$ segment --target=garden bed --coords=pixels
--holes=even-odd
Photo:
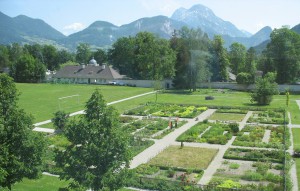
[[[248,122],[251,123],[255,123],[272,124],[282,124],[287,123],[284,118],[284,112],[275,111],[271,110],[267,110],[265,111],[259,111],[253,112],[252,116],[248,119]]]
[[[285,136],[286,141],[284,141],[284,126],[275,126],[277,127],[271,126],[249,126],[249,125],[242,129],[242,130],[238,135],[233,143],[233,145],[238,146],[253,147],[268,148],[279,148],[279,149],[284,147],[284,142],[288,147],[290,144],[290,134],[288,129],[285,130]],[[268,142],[262,142],[266,130],[270,130],[271,132]]]
[[[214,175],[209,184],[216,184],[220,187],[225,186],[225,185],[230,186],[228,182],[231,182],[231,188],[252,189],[257,190],[260,186],[260,190],[269,190],[266,188],[273,188],[270,190],[276,190],[281,187],[283,180],[281,175],[283,167],[282,164],[267,162],[238,161],[236,160],[225,160]]]
[[[135,115],[146,116],[151,115],[161,117],[174,117],[187,118],[191,118],[195,117],[204,111],[207,110],[207,107],[200,107],[192,105],[187,106],[187,105],[166,104],[152,103],[148,103],[146,104],[138,107],[124,112],[125,115]]]
[[[220,144],[224,145],[232,138],[232,134],[233,134],[231,127],[230,129],[230,124],[212,123],[198,123],[198,124],[194,126],[181,135],[176,139],[176,141],[183,142],[197,142],[202,143],[206,142],[212,144]]]

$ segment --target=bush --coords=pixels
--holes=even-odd
[[[235,123],[231,123],[230,122],[229,127],[234,134],[237,134],[239,131],[239,124]]]
[[[237,169],[241,166],[237,163],[231,163],[229,166],[230,169]]]
[[[214,97],[212,96],[207,96],[206,95],[205,100],[214,100]]]
[[[239,84],[246,84],[248,85],[254,83],[254,79],[252,75],[249,73],[242,72],[240,73],[236,76],[236,82]]]

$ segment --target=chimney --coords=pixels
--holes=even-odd
[[[106,66],[106,64],[102,64],[101,68],[104,70]]]
[[[85,64],[83,63],[81,63],[81,69],[84,69],[85,68]]]

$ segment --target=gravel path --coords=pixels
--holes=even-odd
[[[263,141],[261,142],[268,143],[270,138],[271,132],[271,130],[265,130],[264,136],[262,140]]]

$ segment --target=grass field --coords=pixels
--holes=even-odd
[[[69,84],[17,84],[17,88],[21,94],[19,103],[20,107],[25,109],[25,111],[32,114],[35,118],[35,122],[46,120],[52,118],[54,112],[58,111],[59,109],[71,112],[82,110],[86,101],[90,98],[92,92],[97,88],[99,88],[107,102],[109,102],[151,91],[151,88],[142,88],[118,86],[91,85]],[[247,107],[274,108],[286,108],[286,99],[285,95],[276,95],[269,106],[257,106],[251,103],[249,93],[245,92],[225,91],[225,93],[210,89],[202,89],[192,93],[188,91],[166,91],[168,92],[158,94],[158,98],[157,102],[162,103],[189,104],[196,104],[206,106],[224,106]],[[149,101],[155,101],[155,95],[142,96],[142,97],[113,105],[122,113],[126,110],[136,107]],[[290,97],[290,106],[286,109],[291,112],[292,119],[292,123],[296,124],[300,124],[300,115],[298,115],[299,109],[295,101],[300,96],[292,95]],[[215,100],[204,100],[207,95],[215,96]],[[78,95],[70,98],[60,99],[67,96]]]
[[[300,134],[300,128],[293,128],[292,130],[293,136],[294,150],[297,148],[300,149],[300,138],[299,140]]]
[[[206,169],[216,154],[217,154],[218,150],[214,149],[201,148],[195,147],[188,147],[184,146],[182,149],[180,146],[170,146],[162,152],[158,154],[155,158],[151,159],[149,163],[151,165],[162,166],[179,167],[189,169]]]
[[[17,84],[17,87],[20,93],[19,106],[27,112],[32,114],[35,118],[35,122],[38,122],[49,119],[53,117],[53,113],[60,109],[69,112],[73,112],[81,110],[84,108],[85,103],[90,97],[93,91],[98,88],[101,92],[107,102],[109,102],[152,91],[154,89],[146,88],[142,88],[119,86],[91,85],[84,85],[76,84],[72,85],[68,84],[25,84]],[[73,97],[62,99],[58,98],[69,97],[67,96],[74,96]],[[80,96],[75,96],[72,95],[78,95]]]
[[[22,182],[16,183],[16,184],[12,186],[12,190],[15,191],[48,191],[67,190],[62,188],[64,188],[68,187],[68,183],[67,181],[59,180],[59,178],[50,176],[42,175],[42,177],[38,179],[34,180],[29,180],[31,179],[24,178]],[[4,191],[8,191],[8,189],[6,190],[2,190]]]
[[[214,120],[229,121],[235,121],[239,122],[242,121],[245,116],[245,114],[241,114],[229,113],[214,113],[210,118],[209,116],[209,120]]]

